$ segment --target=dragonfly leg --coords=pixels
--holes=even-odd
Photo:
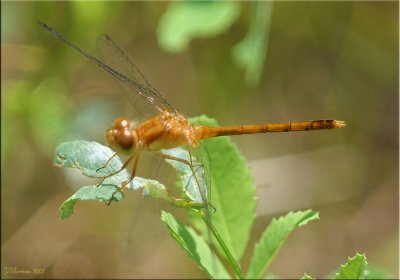
[[[210,211],[208,207],[210,207],[213,209],[213,213],[217,212],[216,211],[216,208],[210,203],[207,197],[207,194],[209,194],[209,198],[211,199],[211,191],[210,189],[210,193],[207,193],[207,189],[205,189],[205,193],[203,193],[203,192],[198,181],[196,174],[192,165],[193,159],[192,161],[192,156],[191,147],[188,145],[187,147],[190,159],[191,165],[192,174],[193,174],[197,184],[199,187],[199,191],[202,199],[205,203],[205,207],[200,212],[200,214],[204,216],[204,221],[206,222],[207,228],[207,233],[210,245],[212,251],[214,251],[214,246],[212,241],[211,228],[212,227],[211,222],[211,216]],[[215,262],[213,260],[213,266],[215,266]]]
[[[130,162],[136,155],[133,155],[128,158],[128,159],[119,170],[116,171],[103,177],[102,178],[101,182],[95,187],[97,187],[101,185],[104,181],[105,179],[113,176],[119,173],[125,169],[126,167]]]
[[[205,202],[215,210],[215,206],[214,208],[208,201],[207,196],[207,190],[205,190],[205,193],[203,192],[201,188],[197,177],[195,171],[194,173],[193,162],[193,158],[190,146],[189,145],[187,146],[190,160],[190,166],[195,179],[197,184],[199,187],[199,191],[202,198],[203,202]],[[201,163],[200,166],[202,166]]]
[[[191,165],[190,161],[176,157],[160,153],[157,153],[157,155],[163,158],[177,161],[185,164],[189,166],[191,166]]]
[[[117,189],[112,193],[110,201],[106,204],[109,206],[111,204],[112,200],[112,199],[117,192],[123,192],[123,188],[127,186],[135,177],[136,172],[140,155],[139,153],[136,153],[128,159],[127,163],[125,163],[121,170],[119,172],[123,170],[132,158],[134,159],[134,163],[132,168],[131,175],[128,181],[123,181],[121,187],[117,187]]]
[[[103,166],[98,168],[97,170],[96,168],[96,172],[98,172],[100,170],[105,168],[109,163],[118,153],[114,153],[106,162]]]
[[[211,205],[208,201],[206,196],[201,189],[198,178],[197,178],[192,162],[193,164],[192,154],[190,150],[190,147],[188,145],[188,150],[190,158],[190,160],[187,160],[168,155],[163,154],[161,153],[157,153],[157,155],[163,158],[177,161],[185,164],[189,166],[194,177],[197,185],[199,189],[200,194],[203,201],[203,210],[198,212],[205,216],[204,217],[204,221],[206,222],[207,228],[207,234],[212,248],[214,247],[212,242],[211,231],[211,217],[210,212],[207,206],[212,207],[214,214],[216,211],[215,207]]]
[[[185,164],[189,166],[194,177],[197,185],[199,188],[200,194],[203,201],[207,203],[206,197],[202,191],[197,177],[192,163],[192,158],[191,153],[189,148],[189,150],[190,160],[187,160],[172,156],[163,154],[161,153],[157,153],[157,155],[163,158],[177,161]]]
[[[124,182],[123,183],[123,187],[126,187],[135,177],[136,173],[139,160],[140,156],[140,153],[137,153],[135,157],[131,173],[131,175],[128,181]]]
[[[216,213],[216,208],[210,203],[207,204],[212,208],[212,213]],[[203,167],[203,164],[198,163],[200,164],[196,165],[193,164],[194,168],[198,168]],[[192,171],[192,175],[190,175],[189,179],[190,177],[190,179],[194,176]],[[187,188],[189,183],[190,183],[188,180],[186,187]]]

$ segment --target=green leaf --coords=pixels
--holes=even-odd
[[[78,140],[76,141],[61,143],[56,149],[53,164],[60,167],[79,168],[85,176],[96,178],[101,178],[118,170],[122,167],[122,163],[118,157],[114,157],[104,168],[105,163],[113,156],[114,152],[110,149],[98,143]],[[129,180],[130,175],[124,170],[117,174],[105,179],[99,186],[95,185],[85,186],[81,188],[65,201],[60,208],[60,213],[61,219],[65,219],[69,217],[73,214],[73,208],[77,200],[97,200],[103,203],[111,202],[111,200],[118,201],[124,198],[123,193],[118,190],[123,182]],[[129,187],[135,190],[139,189],[143,185],[142,177],[129,183]]]
[[[184,225],[178,221],[169,213],[162,211],[162,215],[161,219],[167,227],[171,235],[181,246],[188,254],[192,258],[193,258],[203,271],[204,270],[212,279],[230,279],[230,276],[216,255],[212,252],[207,244],[204,239],[200,236],[191,228]]]
[[[304,273],[303,277],[300,279],[305,280],[312,280],[312,277],[310,276],[306,273]]]
[[[76,168],[80,169],[85,176],[96,178],[102,178],[121,169],[123,165],[118,156],[114,156],[109,162],[108,160],[115,154],[111,149],[96,142],[90,142],[79,140],[75,141],[62,143],[56,148],[55,157],[53,162],[55,166]],[[64,202],[60,209],[60,214],[62,219],[68,218],[73,214],[73,210],[76,200],[97,200],[101,202],[119,201],[124,198],[122,192],[118,191],[126,181],[130,180],[130,175],[125,169],[120,172],[106,179],[98,185],[85,186],[80,189]],[[149,197],[162,199],[178,207],[199,207],[199,203],[195,201],[183,199],[178,199],[171,196],[165,186],[154,180],[136,177],[125,187],[135,191],[141,189],[144,196]]]
[[[110,202],[111,200],[116,201],[122,200],[124,196],[122,192],[116,192],[118,189],[118,187],[110,188],[108,184],[107,184],[105,179],[105,183],[98,186],[94,185],[90,186],[85,186],[81,188],[69,198],[64,202],[60,208],[60,215],[61,219],[65,219],[69,217],[73,214],[75,204],[77,200],[97,200],[101,202],[106,203]]]
[[[249,30],[244,39],[233,47],[232,52],[233,57],[237,64],[245,69],[245,82],[249,85],[254,86],[258,84],[262,74],[267,51],[269,31],[270,30],[273,7],[273,1],[263,1],[259,2],[254,2],[254,15]]]
[[[295,228],[302,226],[313,220],[318,219],[318,212],[307,210],[308,211],[289,212],[286,216],[275,219],[275,217],[263,233],[258,243],[255,247],[255,249],[246,278],[260,278],[265,272],[276,254],[290,234]]]
[[[339,271],[336,275],[335,279],[365,279],[367,275],[367,271],[366,268],[368,263],[365,254],[361,254],[357,253],[354,257],[349,257],[347,263],[341,266]]]
[[[158,43],[164,50],[172,52],[180,52],[184,51],[191,40],[195,38],[205,38],[215,36],[228,30],[239,15],[240,9],[240,3],[225,1],[182,1],[169,4],[168,8],[160,20],[157,32]]]
[[[78,168],[82,171],[83,175],[94,178],[102,178],[122,168],[122,163],[118,156],[116,156],[105,165],[108,160],[115,154],[111,149],[96,142],[91,142],[80,140],[77,141],[65,142],[57,146],[53,163],[55,166],[62,167]],[[121,180],[129,180],[129,175],[125,170],[117,174]]]
[[[245,160],[240,153],[237,147],[230,141],[229,137],[223,136],[201,141],[209,155],[211,171],[211,198],[210,203],[215,209],[210,217],[213,224],[236,260],[240,259],[247,245],[249,238],[251,228],[255,218],[255,209],[256,205],[255,190],[255,186],[249,169]],[[203,115],[199,117],[190,119],[191,123],[212,126],[219,125],[216,121]]]

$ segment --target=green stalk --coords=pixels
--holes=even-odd
[[[232,266],[236,274],[240,279],[244,279],[244,276],[240,266],[237,262],[233,256],[215,227],[214,228],[213,224],[204,217],[204,214],[201,215],[206,224],[210,226],[211,231],[221,247],[227,257],[228,260]]]

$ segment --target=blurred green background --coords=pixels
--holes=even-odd
[[[127,199],[110,207],[94,202],[78,202],[75,215],[64,221],[59,220],[58,208],[77,188],[90,182],[77,172],[52,167],[54,148],[63,141],[82,139],[105,143],[104,132],[116,116],[134,116],[117,81],[85,58],[37,27],[36,20],[44,21],[78,45],[96,56],[96,37],[103,33],[109,34],[129,55],[150,81],[177,108],[187,116],[206,114],[217,119],[223,125],[229,125],[330,118],[345,120],[349,126],[342,130],[231,137],[248,161],[258,188],[258,218],[250,241],[254,243],[270,220],[291,210],[312,208],[320,212],[321,220],[300,229],[291,236],[272,264],[270,272],[284,278],[299,278],[306,272],[314,277],[324,277],[356,252],[366,252],[369,263],[394,277],[398,277],[398,171],[399,99],[398,2],[121,2],[1,2],[1,76],[2,244],[2,273],[5,277],[5,267],[24,269],[46,269],[38,278],[172,278],[185,277],[196,278],[205,276],[166,233],[151,210],[146,211],[139,193],[126,193]],[[253,243],[241,265],[247,267]],[[7,278],[21,278],[23,275],[7,275]]]

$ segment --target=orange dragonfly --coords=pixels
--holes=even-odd
[[[101,36],[98,42],[99,50],[103,56],[107,57],[110,62],[108,65],[79,48],[45,23],[37,22],[40,26],[57,38],[76,50],[116,78],[133,92],[129,97],[133,99],[140,96],[150,107],[151,116],[140,123],[135,122],[123,117],[116,119],[107,133],[107,144],[117,153],[125,154],[129,157],[120,170],[108,176],[113,176],[124,169],[133,162],[129,181],[124,182],[123,186],[127,186],[135,177],[140,155],[143,151],[150,151],[166,159],[173,160],[186,164],[190,168],[200,192],[203,202],[207,203],[207,193],[200,187],[202,184],[194,169],[194,154],[197,154],[200,146],[200,141],[204,139],[226,135],[236,135],[275,132],[285,132],[341,128],[345,126],[345,122],[337,120],[314,120],[295,122],[271,123],[252,125],[217,127],[190,124],[187,118],[177,111],[146,79],[135,65],[113,41],[108,35]],[[189,155],[189,159],[184,159],[160,153],[161,150],[174,148],[186,145]],[[207,153],[203,149],[200,153]]]

